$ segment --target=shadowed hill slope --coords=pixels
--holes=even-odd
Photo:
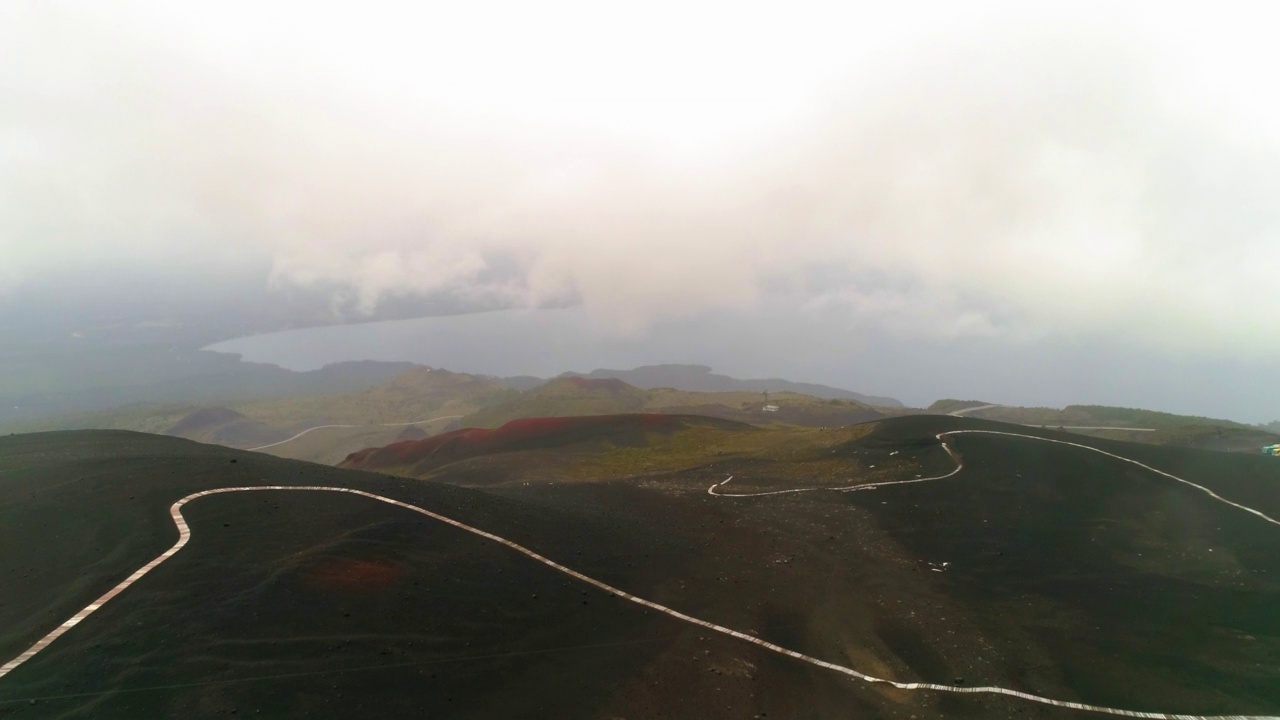
[[[592,717],[669,645],[697,643],[693,633],[574,581],[487,541],[371,500],[329,494],[265,492],[215,496],[193,502],[185,512],[193,534],[188,547],[11,674],[0,679],[0,715],[27,718],[175,718],[241,716],[330,718],[435,716],[464,717]],[[645,552],[678,574],[680,543],[645,541],[640,528],[582,510],[563,512],[457,488],[344,471],[162,437],[120,432],[76,432],[0,438],[0,645],[5,661],[174,542],[168,506],[179,497],[210,487],[271,484],[355,487],[423,506],[532,543],[546,552],[589,565],[625,568],[616,548]],[[594,549],[580,542],[584,535],[599,541]]]
[[[751,431],[750,426],[712,418],[666,414],[631,414],[563,417],[525,418],[510,421],[497,429],[467,428],[415,441],[400,442],[379,448],[370,448],[351,454],[340,465],[346,468],[379,471],[394,471],[401,474],[420,475],[447,464],[471,458],[490,457],[528,451],[582,452],[591,453],[606,448],[623,447],[647,447],[656,435],[666,438],[683,431],[706,429],[734,432]]]

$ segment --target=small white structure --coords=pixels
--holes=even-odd
[[[770,404],[765,404],[762,409],[763,412],[776,412],[780,409],[778,405]]]

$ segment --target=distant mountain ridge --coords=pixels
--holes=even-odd
[[[796,382],[777,378],[755,379],[741,379],[716,373],[708,366],[689,364],[664,364],[637,367],[631,370],[599,369],[587,373],[565,372],[558,377],[582,377],[594,379],[616,378],[638,388],[649,389],[667,387],[686,391],[709,392],[751,391],[762,392],[794,392],[826,399],[855,400],[864,404],[885,407],[905,407],[902,402],[894,398],[867,395],[844,389],[819,384]]]
[[[237,402],[359,392],[385,383],[418,366],[406,362],[356,361],[331,364],[315,370],[297,372],[262,363],[244,362],[237,356],[211,352],[159,349],[148,346],[83,346],[73,353],[40,348],[10,354],[0,366],[0,426],[9,432],[64,427],[60,418],[146,404],[174,404],[229,405]]]
[[[491,404],[462,419],[460,425],[472,427],[496,427],[515,419],[537,417],[593,416],[635,413],[658,413],[705,416],[747,423],[764,424],[782,423],[818,427],[843,426],[881,418],[898,411],[892,407],[875,408],[858,400],[835,398],[825,399],[797,392],[773,390],[767,407],[756,390],[716,391],[698,391],[677,389],[664,385],[648,389],[637,387],[617,378],[570,375],[559,377],[504,401]]]

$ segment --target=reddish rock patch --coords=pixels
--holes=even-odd
[[[388,560],[358,559],[352,558],[335,558],[310,568],[303,573],[303,581],[310,586],[328,590],[375,592],[390,586],[404,574],[404,567],[399,563]]]

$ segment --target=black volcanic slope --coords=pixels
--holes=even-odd
[[[0,717],[175,718],[260,715],[266,717],[589,717],[611,691],[685,628],[576,582],[490,542],[366,498],[321,493],[235,493],[199,499],[185,509],[193,537],[188,547],[0,682],[0,703]],[[467,490],[337,470],[155,436],[116,432],[80,432],[9,437],[0,442],[0,575],[8,579],[0,593],[0,658],[9,659],[175,541],[167,507],[178,497],[202,488],[263,484],[318,484],[360,488],[424,506],[531,543],[538,541],[585,566],[614,560],[578,540],[589,535],[604,549],[635,542],[593,518],[524,510],[514,503]]]
[[[850,493],[819,492],[756,498],[712,498],[705,488],[724,478],[716,457],[684,472],[603,482],[476,488],[413,480],[330,468],[163,437],[119,432],[79,432],[0,437],[0,662],[7,661],[174,542],[169,504],[201,488],[266,484],[352,487],[406,501],[492,532],[641,597],[879,677],[963,685],[992,684],[1069,700],[1160,712],[1280,715],[1280,529],[1161,476],[1085,450],[1004,436],[955,436],[966,469],[948,480]],[[184,509],[193,534],[188,546],[0,682],[0,718],[406,717],[419,718],[768,718],[1105,717],[1008,698],[906,691],[862,683],[662,615],[581,583],[501,546],[405,510],[352,495],[271,491],[201,497]],[[1086,440],[1089,444],[1172,472],[1271,515],[1280,517],[1280,463],[1270,459]],[[953,428],[983,428],[1076,440],[1080,438],[961,418],[921,417],[883,421],[869,437],[830,448],[852,466],[901,467],[904,479],[955,467],[932,435]]]

